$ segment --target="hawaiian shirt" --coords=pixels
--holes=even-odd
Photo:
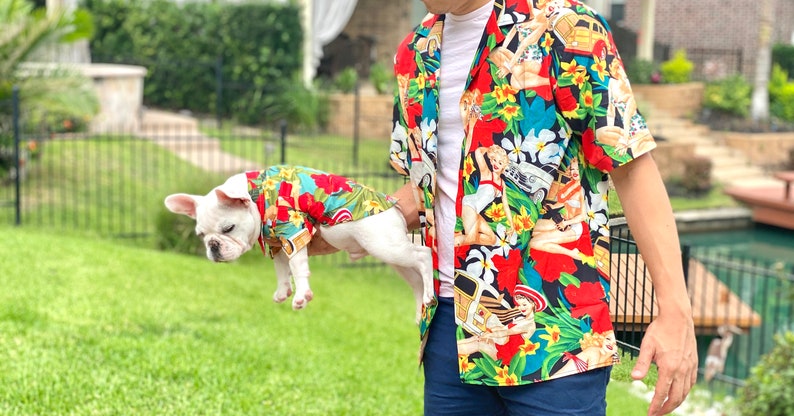
[[[496,0],[482,36],[459,104],[465,137],[460,146],[461,158],[456,203],[454,296],[460,377],[466,383],[492,385],[517,385],[543,381],[614,364],[619,359],[608,304],[609,282],[608,173],[656,146],[638,109],[606,21],[591,9],[575,0]],[[394,60],[397,83],[390,161],[395,170],[410,177],[416,191],[425,243],[434,251],[434,265],[438,264],[433,212],[436,191],[438,104],[444,15],[430,15],[400,44]],[[521,307],[524,300],[515,293],[518,286],[526,286],[542,294],[547,304],[544,309]],[[424,340],[435,309],[433,305],[424,310],[419,332]],[[522,332],[521,344],[505,355],[502,344],[517,340],[504,334]],[[436,272],[436,294],[440,286]]]
[[[395,199],[342,176],[336,175],[305,167],[280,165],[271,167],[266,170],[246,172],[249,193],[255,202],[262,217],[262,228],[259,241],[263,251],[267,253],[265,244],[282,249],[290,257],[308,244],[319,225],[331,226],[340,223],[356,220],[379,213],[391,207],[396,203]]]

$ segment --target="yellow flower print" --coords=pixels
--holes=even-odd
[[[295,173],[295,167],[281,167],[279,173],[279,177],[283,178],[287,178],[292,177]]]
[[[604,79],[610,74],[607,70],[606,64],[606,60],[601,59],[599,56],[594,56],[594,62],[590,68],[597,73],[600,79]]]
[[[366,211],[370,213],[375,214],[379,213],[383,211],[383,207],[378,201],[374,200],[368,200],[363,202]]]
[[[474,363],[468,360],[469,356],[470,355],[460,355],[458,356],[459,366],[459,372],[462,374],[468,372],[472,370],[476,367]]]
[[[499,386],[514,386],[518,384],[518,380],[516,374],[510,374],[507,366],[501,367],[503,368],[496,369],[497,374],[494,378],[499,384]]]
[[[507,101],[514,103],[516,102],[515,94],[518,93],[516,89],[509,85],[505,85],[504,87],[498,86],[494,87],[493,96],[496,98],[497,104],[501,104]]]
[[[529,340],[526,340],[524,344],[519,348],[519,350],[522,356],[531,355],[535,355],[537,351],[538,351],[540,347],[540,343],[538,342],[534,343]]]
[[[415,79],[417,86],[420,90],[424,89],[425,87],[426,80],[424,74],[421,73],[417,75],[417,77]]]
[[[527,212],[526,208],[522,206],[519,215],[514,215],[512,219],[514,229],[516,233],[529,232],[534,226],[534,222],[531,217]]]
[[[262,183],[262,188],[266,191],[271,191],[275,190],[276,186],[276,184],[282,182],[274,177],[268,176],[267,175],[267,179]]]
[[[289,212],[289,222],[293,224],[293,225],[297,227],[301,227],[304,223],[304,219],[303,217],[298,211],[290,209]]]
[[[592,108],[594,103],[593,94],[592,95],[592,90],[588,90],[586,91],[582,91],[581,94],[581,101],[582,99],[584,105],[588,108]]]
[[[520,106],[516,105],[507,105],[498,111],[498,114],[503,118],[508,121],[510,121],[520,113]]]
[[[548,346],[551,346],[557,343],[560,339],[561,332],[557,324],[552,326],[544,328],[548,334],[540,334],[540,338],[545,340],[548,342]]]
[[[573,83],[577,85],[580,89],[588,79],[587,73],[583,71],[578,71],[580,72],[576,72],[573,76]]]
[[[493,203],[485,212],[486,216],[493,219],[494,222],[502,222],[506,218],[506,214],[502,204]]]
[[[463,176],[466,181],[468,181],[472,173],[476,170],[474,164],[474,163],[471,157],[467,156],[464,162],[463,172]]]
[[[554,42],[554,38],[550,35],[547,32],[543,37],[541,41],[540,46],[541,47],[546,51],[552,50],[551,49],[551,48]]]
[[[563,76],[568,77],[574,77],[577,73],[584,72],[585,68],[577,63],[575,59],[573,59],[568,63],[562,62],[561,67],[563,70]]]

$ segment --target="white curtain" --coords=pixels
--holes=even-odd
[[[317,68],[323,55],[323,47],[335,39],[340,34],[347,24],[357,4],[357,0],[312,0],[312,24],[311,28],[312,46],[311,56],[307,57],[311,64],[309,68],[311,72],[309,79],[314,77]]]

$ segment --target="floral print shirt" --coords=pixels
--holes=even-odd
[[[454,296],[460,377],[466,383],[492,385],[518,385],[547,380],[614,364],[618,357],[608,304],[609,283],[608,172],[655,148],[655,144],[638,109],[606,21],[591,9],[575,0],[496,0],[481,38],[459,106],[464,129],[456,203]],[[412,178],[418,200],[425,244],[432,248],[438,266],[433,213],[436,188],[438,103],[444,15],[430,15],[400,45],[394,60],[397,82],[390,162],[397,171]],[[538,311],[519,305],[525,301],[515,291],[524,285],[542,294],[548,305]],[[425,308],[419,331],[424,338],[435,310],[433,306]],[[517,332],[514,328],[524,328],[521,338],[505,335]],[[534,325],[521,324],[532,317]]]
[[[262,231],[260,235],[260,244],[265,252],[265,244],[283,249],[289,257],[307,245],[318,226],[323,225],[331,226],[335,224],[359,219],[379,213],[393,206],[397,202],[393,198],[344,177],[301,166],[278,165],[265,170],[246,172],[249,193],[256,204],[262,217]]]

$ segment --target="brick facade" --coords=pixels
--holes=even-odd
[[[656,0],[655,38],[658,43],[669,45],[672,50],[685,49],[690,60],[696,63],[696,76],[705,79],[713,79],[739,71],[748,78],[752,78],[755,68],[754,61],[758,43],[761,2],[744,0],[720,0],[674,1]],[[791,44],[794,36],[794,0],[773,0],[776,4],[773,37],[773,43]],[[640,30],[640,12],[642,0],[625,0],[625,18],[617,24],[633,31]],[[741,60],[736,59],[738,55],[737,50],[741,51]]]

